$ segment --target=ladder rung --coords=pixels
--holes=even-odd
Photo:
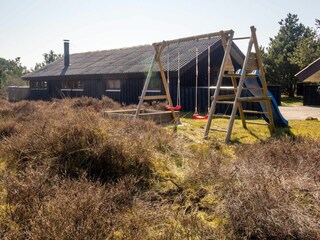
[[[241,40],[250,39],[252,37],[240,37],[236,38],[231,39],[233,40]]]
[[[233,99],[235,98],[235,95],[221,95],[217,97],[218,100],[222,100]],[[212,95],[211,99],[215,98],[213,96]]]
[[[158,100],[167,99],[167,96],[165,95],[156,95],[152,96],[146,96],[142,99],[147,100]],[[139,100],[141,97],[142,96],[139,96]]]
[[[229,118],[232,116],[228,115],[216,114],[212,115],[215,117],[225,118]]]
[[[232,86],[220,86],[220,89],[225,90],[231,90],[238,89]],[[211,86],[210,89],[217,89],[217,87],[215,86]]]
[[[234,103],[234,101],[216,101],[216,103],[221,104],[229,104],[233,105]]]
[[[271,97],[266,97],[262,96],[264,97],[242,97],[237,99],[238,102],[253,102],[264,101],[271,100]]]
[[[268,123],[264,123],[256,122],[247,121],[245,122],[249,124],[262,125],[270,125]]]
[[[249,110],[243,110],[244,113],[255,114],[268,114],[268,112],[264,112]]]
[[[220,89],[223,90],[235,90],[239,89],[237,87],[227,86],[222,87],[221,85]],[[263,88],[259,88],[257,87],[253,88],[243,87],[242,90],[263,90]],[[214,89],[218,88],[216,86],[212,86],[211,88],[210,86],[210,89]]]
[[[240,78],[241,76],[241,74],[225,74],[222,76],[227,77],[235,77]],[[249,74],[251,73],[247,74],[246,75],[245,74],[246,78],[250,78],[253,77],[251,78],[259,77],[259,75],[255,74]]]
[[[241,88],[244,90],[263,90],[263,88]]]
[[[226,132],[228,131],[224,129],[212,128],[209,130],[222,132]]]

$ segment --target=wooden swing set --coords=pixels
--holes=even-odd
[[[164,123],[173,122],[175,127],[179,122],[178,112],[181,108],[180,91],[180,43],[188,41],[196,41],[195,60],[196,58],[196,72],[195,77],[196,83],[195,106],[194,119],[207,119],[204,136],[204,138],[207,138],[210,130],[226,132],[225,142],[231,141],[230,140],[236,114],[239,112],[243,127],[247,129],[247,123],[256,123],[246,121],[245,114],[264,114],[268,119],[267,125],[272,133],[275,127],[272,115],[271,102],[271,98],[268,93],[266,80],[262,63],[262,59],[257,40],[255,27],[251,26],[251,37],[246,37],[234,38],[234,31],[230,30],[194,36],[156,43],[153,44],[154,49],[154,53],[139,101],[137,109],[113,111],[106,112],[106,116],[120,119],[127,118],[152,120],[158,123]],[[224,54],[216,86],[210,87],[210,75],[211,71],[210,66],[210,45],[208,40],[208,114],[205,116],[200,115],[197,108],[198,102],[198,70],[199,58],[198,41],[214,37],[220,37],[224,50]],[[170,75],[170,63],[169,46],[172,44],[178,44],[178,58],[177,103],[174,107],[169,91]],[[241,71],[236,72],[232,63],[230,52],[233,41],[249,39],[247,51]],[[215,112],[217,104],[227,104],[232,106],[232,110],[231,115],[228,115],[229,120],[228,129],[211,128],[213,117],[221,117],[221,115],[216,115]],[[146,96],[146,95],[153,71],[157,63],[159,70],[165,95]],[[244,82],[248,79],[258,77],[261,79],[261,87],[257,90],[261,90],[262,94],[258,96],[242,97],[241,94],[243,90],[253,90],[245,87]],[[167,102],[166,111],[149,111],[142,109],[143,103],[150,100],[164,100]],[[242,104],[245,102],[263,102],[266,107],[266,111],[260,111],[244,110]],[[161,59],[161,55],[166,47],[167,49],[167,75],[165,73]],[[223,86],[223,82],[227,79],[231,79],[232,86]],[[232,91],[230,94],[220,94],[220,90]],[[215,89],[214,95],[211,99],[210,92],[211,87]],[[259,75],[251,73],[254,70],[259,70]],[[254,52],[251,51],[254,46]]]
[[[178,115],[178,111],[182,109],[180,91],[180,68],[181,70],[180,44],[184,42],[193,41],[197,42],[201,40],[210,39],[214,37],[220,37],[221,32],[213,32],[215,33],[210,33],[172,40],[168,41],[164,41],[152,44],[154,49],[154,54],[152,58],[141,95],[139,98],[139,102],[136,109],[109,111],[105,111],[105,116],[117,119],[136,119],[151,120],[157,123],[174,123],[175,127],[180,121]],[[169,89],[170,79],[170,45],[174,44],[178,44],[177,71],[177,101],[175,106],[173,104]],[[158,66],[165,95],[159,95],[147,96],[147,92],[154,70],[156,64]],[[160,101],[158,100],[166,101],[167,105],[165,107],[166,111],[161,111],[147,110],[143,108],[143,103],[146,101]],[[198,46],[196,46],[195,56],[196,60],[196,99],[195,112],[193,116],[194,119],[206,119],[208,116],[202,116],[198,114],[197,106],[198,104],[198,67],[199,61],[198,59],[199,55]],[[167,64],[166,69],[167,74],[165,73],[161,59],[161,58],[165,48],[167,52]],[[208,104],[210,104],[210,90],[209,88],[210,84],[209,77],[208,84]],[[208,74],[210,74],[210,54],[209,54],[208,61],[209,61],[208,68]],[[225,34],[230,34],[231,30],[229,31],[224,31]],[[210,44],[208,44],[208,50],[210,53]]]

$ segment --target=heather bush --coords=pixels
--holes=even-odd
[[[43,109],[32,116],[34,121],[26,123],[20,129],[19,134],[14,135],[4,141],[3,146],[3,157],[8,159],[8,164],[15,168],[22,168],[31,163],[40,164],[44,161],[49,161],[52,170],[62,175],[73,177],[81,175],[84,172],[93,177],[108,180],[115,179],[127,175],[132,175],[140,177],[143,181],[151,177],[153,156],[155,151],[163,151],[170,147],[170,135],[160,128],[149,122],[137,121],[123,121],[119,122],[108,119],[103,119],[101,115],[83,110],[73,110],[69,108],[61,110],[61,108],[53,109]]]
[[[226,208],[230,218],[230,228],[237,238],[254,239],[320,239],[320,193],[319,188],[320,180],[319,176],[320,168],[320,142],[298,139],[294,141],[290,139],[270,140],[272,141],[262,144],[256,144],[252,146],[241,146],[237,154],[239,159],[234,168],[231,180],[233,184],[229,184],[226,197]]]
[[[97,98],[85,97],[80,97],[82,98],[67,99],[68,102],[72,108],[87,108],[90,110],[96,111],[97,112],[101,112],[105,110],[116,110],[121,108],[121,104],[113,101],[113,100],[107,97],[103,97],[102,100],[96,99]],[[66,99],[62,100],[65,101],[66,101]]]
[[[0,221],[0,238],[5,239],[320,239],[320,203],[319,193],[320,177],[320,146],[319,142],[299,138],[271,140],[262,143],[227,146],[221,143],[205,141],[200,142],[174,135],[166,129],[150,122],[138,121],[116,121],[101,117],[104,110],[118,109],[122,106],[107,98],[100,100],[89,98],[55,100],[48,102],[30,102],[24,101],[17,103],[0,102],[0,170]],[[159,109],[164,106],[155,103],[151,105],[145,104],[144,108]]]
[[[13,120],[9,119],[11,120],[5,121],[0,121],[0,140],[4,138],[9,137],[17,132],[17,123]]]
[[[124,178],[116,183],[112,184],[102,184],[97,181],[95,182],[89,181],[84,177],[74,180],[63,178],[56,175],[52,175],[44,165],[39,168],[28,168],[15,174],[2,174],[1,180],[2,186],[6,188],[5,207],[1,208],[0,215],[0,237],[3,239],[106,239],[113,235],[114,228],[117,228],[121,220],[121,215],[131,207],[135,190],[136,179],[132,178]]]

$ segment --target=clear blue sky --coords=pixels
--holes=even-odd
[[[71,43],[70,48],[71,53],[126,47],[153,43],[159,41],[224,30],[234,29],[236,36],[248,36],[250,25],[256,25],[259,44],[265,46],[269,43],[269,37],[276,35],[279,29],[279,21],[285,18],[288,13],[298,14],[301,23],[314,28],[315,18],[320,18],[320,0],[314,0],[221,0],[164,0],[160,1],[146,0],[46,0],[0,0],[0,57],[11,59],[21,57],[22,64],[28,67],[34,67],[35,63],[44,61],[42,54],[52,49],[57,53],[63,53],[63,39],[69,39]],[[246,43],[240,44],[240,48],[244,50]]]

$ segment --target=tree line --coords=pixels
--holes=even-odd
[[[44,53],[43,55],[44,61],[40,63],[36,63],[34,68],[29,69],[28,70],[26,66],[22,66],[21,61],[20,63],[21,58],[19,57],[18,57],[13,60],[8,60],[0,57],[0,89],[6,88],[7,86],[12,85],[25,85],[26,83],[21,79],[22,75],[39,69],[47,65],[48,64],[53,62],[62,57],[62,55],[61,54],[57,54],[52,50],[51,49],[48,53]]]
[[[320,27],[320,20],[315,18],[315,24],[316,28],[308,27],[299,22],[298,15],[289,13],[286,18],[279,21],[280,28],[278,34],[272,38],[270,38],[269,46],[262,49],[267,81],[273,84],[277,84],[281,85],[282,91],[290,96],[293,96],[296,90],[297,84],[297,80],[294,75],[307,66],[315,60],[320,57],[320,38],[317,31]]]
[[[269,84],[281,84],[282,92],[290,96],[294,96],[297,85],[297,80],[295,74],[315,60],[320,57],[320,38],[318,31],[320,28],[320,20],[315,18],[315,27],[306,26],[299,22],[298,15],[289,13],[286,18],[279,21],[280,28],[276,36],[272,37],[267,47],[261,47],[262,54],[266,73],[266,77]],[[62,54],[57,54],[52,51],[43,54],[44,61],[36,64],[34,68],[28,69],[21,64],[19,56],[14,60],[7,60],[3,58],[0,58],[0,89],[12,84],[17,85],[21,85],[21,76],[27,72],[34,71],[45,66],[50,63],[62,57]]]

